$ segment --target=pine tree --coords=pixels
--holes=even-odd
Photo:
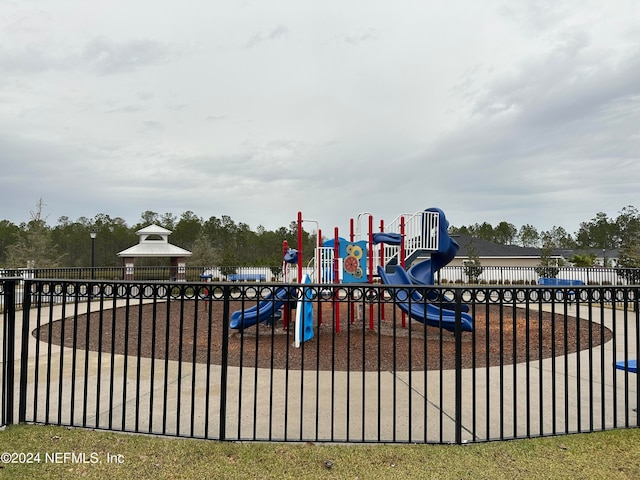
[[[468,259],[464,261],[464,272],[468,277],[470,283],[477,283],[479,277],[483,271],[479,257],[479,254],[473,238],[469,242],[466,247]]]
[[[552,244],[548,235],[540,252],[540,263],[535,269],[536,273],[541,277],[546,278],[556,278],[559,272],[558,263],[557,259],[553,257],[553,242]]]
[[[625,235],[622,239],[621,247],[619,251],[617,275],[622,278],[626,279],[630,284],[638,284],[640,281],[640,239],[638,239],[636,235]]]

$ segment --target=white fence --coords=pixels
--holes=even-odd
[[[482,272],[475,281],[468,276],[464,266],[445,266],[439,272],[439,280],[443,283],[463,283],[514,284],[536,284],[541,276],[537,272],[535,267],[510,267],[488,266],[482,267]],[[559,279],[580,280],[586,285],[626,285],[630,283],[623,277],[618,275],[618,270],[613,268],[591,267],[558,267],[558,272],[555,277]]]

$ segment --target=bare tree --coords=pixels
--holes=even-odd
[[[60,254],[57,247],[52,240],[50,231],[43,216],[43,210],[45,205],[41,198],[36,205],[36,210],[30,212],[31,220],[27,223],[22,225],[16,242],[8,247],[7,252],[7,260],[10,267],[17,268],[25,267],[38,268],[54,268],[60,265],[63,255]]]

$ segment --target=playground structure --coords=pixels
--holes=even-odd
[[[335,284],[373,283],[379,281],[390,286],[388,293],[403,313],[403,327],[406,326],[405,315],[419,322],[454,332],[456,327],[456,315],[461,316],[461,331],[472,331],[473,321],[465,305],[460,305],[458,314],[455,305],[450,299],[438,299],[436,292],[421,287],[434,285],[437,272],[454,258],[458,250],[458,245],[448,234],[448,222],[443,211],[438,208],[429,208],[412,214],[400,215],[385,228],[384,220],[380,220],[380,232],[373,232],[373,216],[367,212],[350,221],[349,239],[341,238],[336,226],[333,238],[322,241],[322,230],[317,229],[318,244],[309,263],[313,271],[313,278],[303,274],[302,228],[304,222],[318,222],[304,219],[298,211],[298,240],[297,249],[291,248],[285,240],[283,244],[283,285],[267,295],[254,307],[233,312],[229,328],[241,330],[265,321],[273,321],[282,317],[285,330],[291,319],[291,309],[296,308],[296,327],[295,342],[297,346],[313,337],[313,311],[310,301],[317,292],[317,288],[294,286],[299,283],[309,284],[313,281],[317,285],[332,285],[328,296],[337,295]],[[361,221],[364,217],[368,217],[368,231],[366,237],[362,234]],[[373,308],[371,304],[369,326],[374,329]],[[340,329],[339,313],[337,313],[336,332]]]

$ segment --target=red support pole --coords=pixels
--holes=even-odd
[[[316,282],[321,284],[322,278],[322,271],[321,267],[322,259],[321,251],[317,250],[316,261],[315,260],[317,271],[317,275]],[[317,248],[320,249],[322,246],[322,234],[321,229],[318,229],[317,236]]]
[[[349,320],[352,325],[355,321],[356,314],[355,313],[355,305],[351,295],[349,295]],[[349,241],[354,243],[355,239],[355,222],[352,217],[350,220],[350,228]]]
[[[404,269],[405,265],[405,229],[404,216],[401,216],[400,221],[400,233],[401,237],[400,252],[400,264]]]
[[[369,215],[369,221],[368,228],[369,226],[368,237],[368,244],[369,248],[368,261],[369,272],[368,277],[368,283],[372,284],[373,282],[373,241],[373,217]]]
[[[384,243],[381,243],[380,246],[380,257],[379,255],[380,260],[380,264],[383,268],[384,266],[385,259],[384,250]],[[384,231],[384,220],[380,219],[380,232],[383,233]]]
[[[383,269],[384,267],[385,258],[384,249],[384,243],[380,243],[380,265]],[[384,309],[385,304],[383,302],[380,315],[382,321],[385,319],[385,307]],[[384,231],[384,221],[382,218],[380,221],[380,232],[383,233]]]
[[[370,214],[369,219],[369,224],[368,247],[368,263],[369,267],[368,282],[370,285],[373,284],[374,251],[373,246],[373,218]],[[370,330],[374,330],[374,306],[372,301],[369,306],[369,324]]]
[[[323,271],[324,267],[323,260],[323,251],[318,250],[316,257],[317,279],[317,283],[321,283],[322,279]],[[317,304],[318,320],[318,325],[322,325],[322,303],[320,300]],[[321,231],[322,230],[318,229],[317,237],[318,243],[318,248],[322,247],[322,236]]]
[[[286,301],[283,307],[283,330],[287,330],[288,329],[288,325],[291,319],[291,312],[290,303]]]
[[[334,232],[334,261],[333,272],[334,274],[333,283],[336,284],[339,282],[339,240],[338,229],[339,228],[335,227]],[[334,286],[333,305],[334,309],[335,325],[335,332],[338,333],[340,332],[340,303],[336,301],[336,299],[338,292],[338,288]],[[339,306],[336,310],[336,303]]]
[[[405,265],[405,227],[404,216],[401,216],[400,221],[400,232],[401,238],[400,251],[399,256],[400,264],[404,269]],[[404,311],[403,311],[401,316],[402,320],[402,327],[406,329],[406,315]]]
[[[298,276],[297,280],[299,284],[302,280],[302,271],[303,249],[303,234],[302,225],[303,221],[302,216],[302,212],[298,212],[297,222],[298,238],[297,252],[298,262],[298,269],[297,267]]]

